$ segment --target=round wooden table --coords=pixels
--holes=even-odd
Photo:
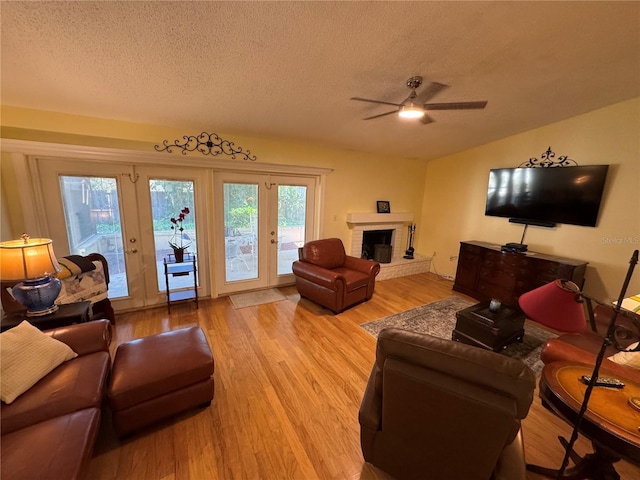
[[[630,404],[630,399],[635,397],[640,398],[640,384],[601,368],[599,377],[614,377],[625,383],[625,387],[621,389],[594,387],[585,414],[578,431],[592,441],[594,452],[582,458],[574,453],[571,457],[576,466],[567,469],[561,478],[575,480],[587,478],[608,480],[620,478],[612,464],[623,458],[640,466],[640,411]],[[554,362],[544,367],[540,381],[540,397],[545,405],[570,424],[574,425],[583,400],[587,385],[580,380],[583,375],[591,375],[593,367],[567,362]],[[531,465],[527,469],[555,479],[559,471]],[[561,439],[565,446],[569,443]]]

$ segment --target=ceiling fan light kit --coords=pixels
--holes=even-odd
[[[482,109],[487,105],[487,101],[459,102],[433,103],[426,103],[426,102],[448,87],[446,85],[435,82],[430,82],[419,97],[415,90],[422,85],[422,76],[413,76],[407,80],[406,85],[411,91],[408,97],[401,103],[395,103],[386,101],[369,99],[358,97],[352,97],[351,100],[355,100],[377,104],[396,106],[396,110],[374,115],[364,118],[364,120],[370,120],[397,113],[400,118],[411,119],[421,119],[422,124],[427,124],[435,121],[425,114],[427,110],[443,110]]]
[[[414,119],[420,118],[424,116],[425,112],[423,108],[415,104],[411,103],[402,106],[399,111],[398,114],[401,118]]]

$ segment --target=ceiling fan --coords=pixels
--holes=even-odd
[[[449,86],[435,82],[430,82],[428,86],[418,95],[416,91],[422,84],[422,76],[413,76],[407,80],[406,85],[411,91],[408,97],[401,103],[395,103],[384,101],[368,99],[353,96],[350,100],[354,100],[379,104],[395,106],[397,108],[391,111],[376,115],[364,118],[364,120],[369,120],[397,113],[400,117],[409,118],[420,119],[423,124],[427,124],[435,121],[425,112],[435,110],[453,110],[476,109],[484,109],[488,101],[457,102],[441,103],[425,103]]]

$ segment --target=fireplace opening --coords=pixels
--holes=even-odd
[[[392,228],[387,230],[372,230],[363,232],[362,251],[362,258],[369,259],[373,259],[381,263],[390,263],[392,256],[392,248],[391,243],[393,232]]]

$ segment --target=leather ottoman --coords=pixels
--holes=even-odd
[[[114,427],[117,434],[122,436],[197,406],[209,406],[214,394],[214,359],[203,331],[198,327],[191,327],[146,337],[123,343],[117,348],[112,369],[112,377],[108,393]]]

